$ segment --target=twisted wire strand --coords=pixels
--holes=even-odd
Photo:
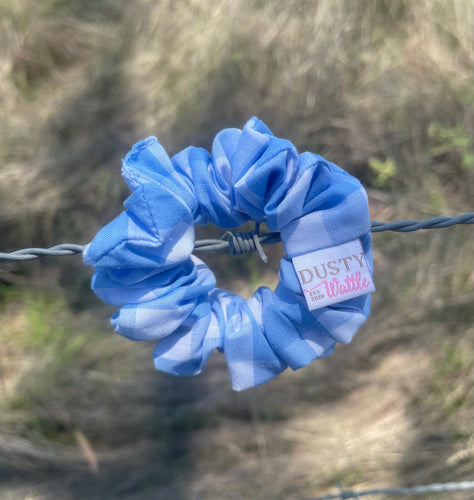
[[[49,248],[27,248],[8,253],[0,253],[0,262],[5,260],[16,261],[34,260],[46,256],[57,256],[72,255],[82,253],[85,245],[73,244],[68,243],[64,244],[60,244]]]
[[[356,499],[363,496],[376,495],[402,496],[409,495],[420,495],[428,493],[441,493],[451,491],[469,490],[474,488],[474,481],[463,481],[461,482],[437,483],[409,488],[384,488],[358,491],[344,490],[339,484],[339,493],[316,497],[298,499],[301,500],[326,500],[349,499]]]
[[[257,251],[263,261],[267,263],[267,258],[261,246],[281,242],[280,232],[273,232],[259,235],[259,224],[256,224],[255,230],[247,233],[233,233],[228,231],[219,239],[204,239],[195,241],[194,251],[215,251],[229,248],[230,255],[240,255]],[[459,224],[474,224],[474,211],[454,217],[440,216],[422,221],[409,220],[387,223],[376,221],[371,221],[371,232],[376,233],[384,231],[409,232],[425,229],[440,229]],[[48,248],[27,248],[8,253],[0,253],[0,261],[21,261],[32,260],[47,256],[57,256],[72,255],[82,253],[85,245],[65,243]]]
[[[386,223],[374,221],[371,222],[371,232],[391,231],[402,232],[409,232],[424,229],[436,229],[443,228],[458,224],[474,224],[474,212],[470,212],[454,217],[439,216],[423,221],[417,221],[409,220],[390,223]]]

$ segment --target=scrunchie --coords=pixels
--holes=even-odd
[[[241,390],[267,382],[289,366],[295,370],[332,353],[336,342],[348,343],[369,314],[371,296],[367,294],[311,311],[308,306],[291,257],[360,239],[368,267],[372,274],[370,223],[366,193],[358,181],[340,168],[315,154],[306,152],[299,155],[290,141],[275,137],[263,122],[254,117],[241,129],[225,129],[215,137],[211,154],[202,148],[190,147],[170,158],[156,138],[150,137],[136,144],[123,161],[122,174],[132,193],[124,203],[126,210],[101,230],[84,251],[84,262],[96,268],[92,281],[92,289],[104,301],[120,308],[110,320],[116,331],[131,340],[159,340],[153,354],[156,369],[179,375],[194,375],[202,371],[211,352],[215,349],[225,353],[234,389]],[[234,228],[248,221],[265,222],[271,231],[280,230],[286,254],[281,260],[279,283],[274,292],[263,286],[248,300],[216,286],[215,276],[204,263],[192,254],[194,243],[194,225],[212,223],[222,228]]]

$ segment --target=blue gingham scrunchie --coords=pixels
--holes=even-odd
[[[202,371],[211,352],[215,349],[225,353],[234,390],[242,390],[268,381],[290,366],[295,370],[332,353],[336,342],[348,343],[369,314],[370,294],[363,295],[311,311],[308,307],[291,257],[360,239],[369,269],[372,273],[370,222],[366,193],[358,181],[340,168],[315,154],[307,152],[299,154],[289,141],[275,137],[263,122],[254,117],[241,129],[225,129],[215,136],[211,154],[202,148],[190,147],[170,158],[156,138],[150,137],[136,144],[123,161],[122,174],[132,193],[125,202],[125,211],[102,229],[84,250],[84,262],[96,268],[92,282],[92,289],[102,300],[119,308],[110,320],[116,331],[132,340],[158,340],[153,356],[156,369],[179,375],[194,375]],[[192,254],[194,243],[194,225],[212,223],[222,228],[234,228],[248,221],[266,222],[271,231],[280,230],[286,254],[281,263],[278,285],[274,291],[261,286],[249,300],[217,287],[214,275],[204,263]]]

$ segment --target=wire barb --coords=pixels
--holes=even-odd
[[[263,261],[267,263],[267,257],[264,252],[262,246],[279,242],[281,238],[279,231],[259,235],[259,223],[256,223],[255,230],[245,233],[228,231],[219,239],[203,239],[195,242],[194,251],[213,251],[227,249],[231,255],[240,255],[257,251]],[[474,224],[474,211],[454,217],[439,216],[423,221],[408,220],[389,223],[371,221],[371,232],[376,233],[384,231],[409,232],[424,229],[437,229],[444,228],[458,224]],[[72,255],[81,253],[86,245],[71,244],[67,243],[47,248],[27,248],[8,253],[0,253],[0,261],[21,261],[37,259],[46,256],[55,256]]]
[[[229,253],[232,255],[240,255],[253,252],[258,251],[259,255],[263,262],[267,263],[268,259],[262,247],[259,236],[259,230],[260,224],[257,222],[253,231],[246,233],[239,232],[233,233],[229,230],[220,238],[228,242]]]

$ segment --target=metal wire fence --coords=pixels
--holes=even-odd
[[[247,233],[233,233],[228,231],[219,239],[211,239],[199,240],[195,242],[194,251],[213,251],[227,249],[233,255],[239,255],[256,251],[266,263],[266,257],[261,246],[281,242],[280,232],[273,232],[259,235],[259,225],[257,224],[255,230]],[[440,216],[422,221],[407,220],[388,223],[375,221],[371,221],[371,232],[376,233],[384,231],[405,232],[411,232],[423,229],[440,229],[459,224],[474,224],[474,211],[454,217]],[[33,260],[47,256],[62,256],[78,254],[82,253],[85,245],[66,243],[47,248],[27,248],[7,253],[0,253],[0,261],[20,261]]]

